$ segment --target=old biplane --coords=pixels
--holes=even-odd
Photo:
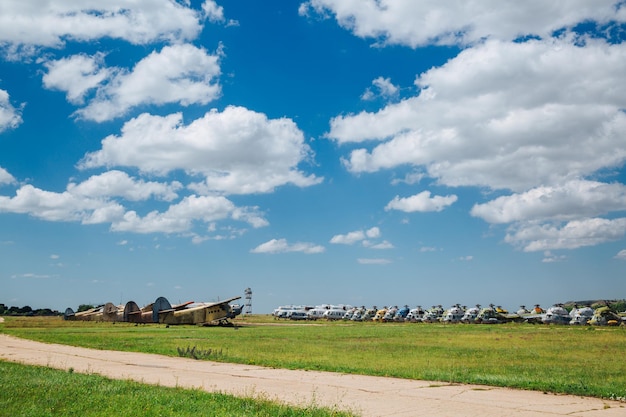
[[[159,312],[172,309],[177,310],[181,310],[194,303],[191,301],[172,306],[165,297],[158,297],[155,302],[147,305],[141,308],[133,301],[127,302],[124,308],[123,316],[125,321],[133,323],[159,323]]]
[[[229,319],[235,318],[241,311],[243,306],[232,307],[229,303],[242,297],[238,296],[226,300],[208,303],[197,303],[191,304],[182,309],[166,308],[158,311],[158,322],[170,325],[188,324],[199,325],[210,325],[214,324],[221,325],[225,325],[230,324]]]
[[[111,321],[109,322],[123,321],[123,307],[113,305],[115,304],[109,302],[103,305],[100,305],[91,309],[75,313],[71,308],[67,308],[64,313],[64,319],[67,320],[94,321]]]

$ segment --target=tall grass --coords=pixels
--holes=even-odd
[[[267,416],[295,417],[299,416],[334,417],[349,416],[349,414],[314,407],[300,408],[284,406],[269,401],[237,398],[229,395],[208,393],[203,391],[143,385],[135,382],[112,380],[96,375],[85,375],[39,367],[21,365],[0,361],[0,416],[36,417],[59,416],[101,417],[120,416],[161,416],[194,417],[203,416],[230,417],[235,416],[244,417]]]
[[[177,349],[193,346],[200,350],[220,350],[219,361],[252,364],[292,369],[307,369],[439,381],[483,384],[609,398],[626,399],[626,340],[626,329],[518,324],[496,325],[449,325],[437,324],[349,323],[277,325],[250,322],[237,328],[174,326],[168,328],[158,325],[137,326],[126,324],[64,322],[60,320],[10,319],[1,331],[30,339],[96,348],[156,353],[177,356]]]

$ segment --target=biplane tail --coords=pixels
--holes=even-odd
[[[64,320],[74,320],[75,318],[75,313],[73,309],[68,307],[65,311],[63,317]]]

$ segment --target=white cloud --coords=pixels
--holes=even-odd
[[[189,174],[201,174],[206,177],[203,183],[192,184],[189,188],[200,194],[221,193],[247,194],[271,192],[276,187],[287,184],[303,187],[317,184],[323,180],[312,175],[306,177],[296,166],[310,157],[310,149],[304,141],[304,135],[290,119],[285,118],[268,120],[266,116],[240,107],[229,106],[222,112],[213,110],[186,126],[182,124],[182,115],[178,113],[163,117],[143,114],[125,123],[121,136],[112,135],[102,140],[102,149],[86,155],[78,167],[87,168],[106,166],[121,166],[136,167],[145,172],[163,175],[175,170],[183,170]]]
[[[615,255],[614,259],[626,260],[626,249],[622,250]]]
[[[372,265],[383,265],[391,263],[391,260],[382,258],[359,258],[358,257],[357,262],[361,264]]]
[[[66,189],[74,195],[94,198],[105,197],[122,197],[127,200],[132,201],[137,201],[146,200],[153,197],[160,200],[167,201],[172,201],[178,197],[176,191],[182,188],[182,184],[176,181],[169,184],[154,182],[146,182],[143,180],[136,180],[124,172],[116,170],[112,170],[99,175],[95,175],[80,184],[70,183]]]
[[[212,22],[223,22],[224,18],[223,7],[218,5],[212,0],[206,0],[202,5],[202,9],[204,13],[205,18]]]
[[[574,180],[559,186],[541,186],[522,193],[500,197],[483,204],[477,204],[471,209],[471,214],[490,223],[507,223],[530,220],[563,220],[602,215],[614,211],[626,211],[626,186],[619,183],[608,184],[594,181]]]
[[[550,251],[545,251],[544,253],[544,257],[542,260],[543,263],[551,263],[563,261],[567,259],[567,256],[563,255],[556,255],[554,254]]]
[[[229,200],[222,196],[192,196],[185,197],[181,202],[170,206],[165,212],[153,211],[142,217],[134,211],[127,211],[122,218],[112,223],[111,227],[112,231],[121,231],[139,233],[179,233],[188,231],[192,228],[194,221],[201,221],[207,223],[220,220],[231,219],[247,222],[254,227],[263,227],[269,223],[253,208],[238,208]]]
[[[136,106],[148,104],[157,105],[176,103],[186,106],[193,104],[206,104],[218,98],[221,93],[221,88],[217,79],[220,74],[219,55],[209,55],[205,49],[188,44],[164,46],[159,52],[155,51],[137,63],[131,71],[117,67],[109,68],[104,67],[104,54],[97,54],[93,57],[78,55],[46,63],[48,73],[43,77],[44,87],[66,91],[68,100],[77,104],[82,103],[85,95],[89,90],[95,89],[93,96],[85,107],[75,111],[78,117],[99,122],[110,120],[123,115]]]
[[[79,184],[72,183],[68,184],[66,191],[60,193],[41,190],[31,185],[24,185],[17,190],[14,197],[0,196],[0,212],[6,212],[27,214],[47,221],[79,222],[86,224],[111,224],[111,230],[138,233],[180,233],[189,232],[197,222],[210,224],[219,220],[229,220],[245,222],[255,228],[267,226],[268,222],[256,207],[239,207],[223,196],[203,196],[189,195],[176,204],[171,204],[165,212],[151,211],[143,217],[134,210],[129,211],[115,198],[120,198],[127,201],[144,201],[152,198],[170,202],[178,197],[175,191],[183,187],[177,182],[167,184],[133,179],[124,173],[117,170],[93,176]]]
[[[597,218],[587,218],[578,220],[572,220],[563,225],[557,224],[546,224],[522,223],[512,227],[505,237],[506,242],[520,247],[527,252],[566,249],[574,249],[587,246],[592,246],[611,241],[622,239],[626,233],[626,218],[609,219]]]
[[[5,130],[11,128],[15,128],[22,123],[21,113],[20,109],[16,109],[10,102],[8,92],[4,90],[0,89],[0,133]]]
[[[342,234],[336,235],[331,238],[330,243],[337,244],[343,244],[350,245],[365,239],[365,234],[362,230],[350,232],[346,234]]]
[[[24,53],[32,54],[37,47],[47,47],[62,48],[67,40],[84,42],[104,38],[122,39],[134,44],[144,44],[157,41],[179,42],[196,38],[202,28],[200,22],[200,13],[175,1],[165,0],[117,0],[113,2],[103,2],[99,0],[84,0],[78,1],[55,0],[42,2],[5,0],[0,3],[0,46],[4,47],[6,54],[15,58]],[[217,9],[211,6],[211,2],[205,2],[205,13],[211,12],[214,17]]]
[[[1,167],[0,168],[0,185],[5,184],[10,184],[15,183],[15,178],[5,169]]]
[[[364,241],[363,244],[367,247],[373,249],[382,249],[380,250],[389,249],[393,249],[394,245],[385,239],[384,241],[383,241],[379,243],[372,243],[368,241]]]
[[[376,238],[380,237],[380,229],[377,227],[373,227],[367,230],[359,230],[347,233],[348,234],[340,234],[336,235],[331,238],[330,243],[337,244],[342,244],[351,245],[358,242],[363,241],[367,238]]]
[[[67,191],[59,193],[41,190],[30,185],[25,185],[16,191],[15,197],[0,196],[0,212],[7,212],[28,214],[41,219],[51,221],[79,221],[85,224],[91,224],[111,221],[123,214],[124,210],[122,206],[115,202],[96,199],[75,195]]]
[[[510,1],[494,0],[485,0],[473,2],[458,0],[442,2],[437,0],[400,0],[390,1],[368,0],[349,1],[343,0],[311,0],[300,5],[299,10],[300,15],[307,15],[312,11],[326,17],[333,14],[339,25],[351,31],[358,37],[376,39],[385,44],[398,44],[416,47],[431,44],[447,45],[476,43],[485,38],[512,40],[522,36],[531,34],[543,37],[550,37],[554,31],[567,27],[571,27],[582,21],[593,20],[604,23],[614,20],[622,22],[626,19],[626,12],[621,8],[616,8],[616,0],[599,0],[591,3],[585,0],[552,1],[548,4],[542,0]]]
[[[397,185],[401,183],[404,183],[410,185],[419,183],[425,176],[426,175],[422,172],[413,172],[406,174],[404,178],[400,179],[401,178],[396,178],[391,181],[392,186],[393,185]]]
[[[307,254],[315,254],[324,252],[325,248],[322,246],[309,243],[298,242],[294,244],[289,244],[286,239],[273,239],[262,244],[251,250],[252,253],[267,253],[274,254],[292,252],[301,252]]]
[[[358,230],[350,232],[346,234],[339,234],[332,237],[329,243],[336,244],[352,245],[359,242],[363,247],[373,249],[390,249],[394,248],[393,244],[386,240],[379,242],[370,240],[373,239],[379,239],[382,233],[378,227],[373,227],[366,230]]]
[[[368,88],[365,92],[361,97],[364,100],[372,100],[379,96],[386,99],[392,99],[397,97],[399,93],[399,88],[391,83],[389,78],[378,77],[372,81],[373,88]]]
[[[385,208],[385,210],[398,210],[406,212],[428,212],[435,211],[439,212],[456,202],[458,198],[456,195],[440,196],[431,196],[430,191],[424,191],[420,193],[406,198],[400,198],[399,196],[395,196],[393,200],[389,202]]]
[[[409,164],[424,170],[441,185],[456,186],[475,186],[522,191],[542,184],[549,185],[587,176],[600,169],[620,166],[626,159],[626,143],[623,139],[626,128],[626,85],[622,81],[626,68],[626,44],[610,44],[600,40],[587,40],[583,47],[566,38],[547,41],[532,40],[522,43],[490,41],[462,52],[443,66],[431,69],[417,77],[416,84],[422,89],[419,95],[385,107],[376,113],[363,112],[355,115],[339,116],[333,119],[328,137],[342,143],[378,140],[383,142],[370,150],[365,148],[355,149],[343,163],[353,173],[377,171]]]
[[[83,104],[85,95],[88,91],[96,88],[118,71],[114,69],[102,68],[104,65],[104,53],[99,53],[93,56],[82,55],[76,55],[54,61],[49,61],[44,64],[48,72],[43,77],[43,83],[45,88],[65,91],[67,94],[67,100],[74,104]]]

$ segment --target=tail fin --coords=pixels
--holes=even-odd
[[[164,310],[168,310],[172,309],[172,307],[168,300],[164,297],[161,297],[157,298],[152,308],[153,320],[154,324],[159,322],[159,312]]]
[[[75,317],[75,313],[72,308],[70,308],[68,307],[65,311],[63,316],[64,320],[73,320]]]
[[[128,301],[125,306],[123,314],[123,320],[127,322],[140,322],[141,318],[141,310],[138,306],[136,302],[132,301]]]

